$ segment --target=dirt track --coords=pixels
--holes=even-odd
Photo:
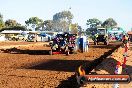
[[[88,53],[83,53],[73,54],[69,56],[63,55],[65,54],[57,55],[52,55],[52,56],[47,53],[50,48],[48,47],[43,46],[43,43],[28,43],[24,42],[24,43],[19,42],[15,42],[15,44],[11,42],[2,42],[1,44],[0,42],[1,47],[5,46],[14,45],[19,45],[19,46],[13,49],[5,50],[7,49],[2,50],[0,54],[0,78],[0,88],[19,88],[17,87],[24,88],[30,88],[28,87],[35,88],[44,88],[55,87],[72,88],[76,88],[78,87],[74,76],[76,68],[80,65],[85,63],[88,64],[95,59],[98,58],[106,52],[107,52],[116,46],[114,43],[112,43],[108,46],[101,45],[95,46],[91,44],[90,48]],[[30,45],[24,46],[20,46],[21,44],[25,44],[24,45],[28,44]],[[16,52],[11,52],[14,51]]]

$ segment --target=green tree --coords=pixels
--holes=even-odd
[[[5,26],[8,27],[12,27],[17,26],[21,26],[21,24],[17,23],[17,21],[12,19],[8,19],[7,21],[6,19]]]
[[[45,20],[44,22],[45,30],[47,31],[51,31],[53,28],[53,20]]]
[[[73,14],[69,11],[61,11],[63,12],[56,13],[53,17],[53,21],[57,21],[60,20],[58,21],[64,20],[68,22],[68,23],[72,23],[71,22],[73,18]]]
[[[28,29],[24,26],[15,26],[13,27],[6,27],[1,29],[0,32],[6,30],[17,30],[26,31]]]
[[[80,25],[77,26],[78,30],[79,33],[84,31]]]
[[[64,11],[57,13],[54,15],[53,15],[54,29],[60,31],[67,31],[69,29],[69,25],[72,23],[73,15],[70,11]]]
[[[97,26],[100,26],[102,22],[96,18],[91,19],[87,20],[86,26],[87,24],[88,28],[97,28]]]
[[[103,23],[102,26],[106,28],[112,28],[117,26],[117,22],[112,18],[110,18],[106,19]]]
[[[42,28],[41,29],[43,32],[44,30],[47,31],[51,31],[53,28],[53,20],[46,20],[40,24],[39,25],[37,28],[38,29]]]
[[[86,30],[87,34],[89,34],[94,31],[94,33],[97,29],[97,27],[101,26],[101,22],[102,23],[99,19],[95,18],[94,18],[87,20],[87,23],[86,24],[88,28]]]
[[[37,30],[37,29],[40,25],[41,23],[42,25],[43,20],[38,18],[39,17],[32,17],[30,18],[26,21],[25,22],[27,26],[31,26],[33,29]]]
[[[76,34],[78,34],[78,30],[79,26],[76,22],[75,24],[70,24],[70,27],[71,33]]]
[[[1,30],[4,26],[3,16],[0,12],[0,28]]]

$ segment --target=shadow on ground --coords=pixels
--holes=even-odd
[[[1,49],[2,52],[6,53],[19,54],[23,54],[36,55],[49,55],[49,51],[51,50],[27,50],[29,49],[24,50],[18,49],[14,47],[15,48],[5,49]]]
[[[75,72],[75,69],[81,65],[86,63],[89,64],[90,62],[91,61],[83,60],[59,60],[51,59],[49,60],[45,60],[42,62],[34,66],[27,68],[28,69],[42,70],[46,70],[59,71],[71,72]]]
[[[116,46],[108,45],[95,45],[97,46],[92,46],[90,47],[97,48],[101,48],[110,49]]]
[[[96,48],[100,48],[111,49],[115,47],[116,47],[116,46],[121,44],[121,42],[116,42],[116,44],[114,43],[110,43],[107,45],[103,45],[105,44],[100,43],[97,45],[92,45],[91,43],[91,47]]]

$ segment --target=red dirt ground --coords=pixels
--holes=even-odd
[[[72,54],[69,56],[64,55],[66,54],[54,55],[48,55],[48,50],[51,48],[43,45],[46,43],[35,42],[37,43],[31,42],[0,42],[0,49],[4,48],[2,51],[1,49],[0,56],[0,88],[30,88],[47,88],[51,87],[53,88],[57,87],[64,88],[76,88],[78,87],[74,76],[76,68],[82,64],[87,63],[87,64],[99,57],[113,48],[119,44],[112,43],[108,46],[107,47],[104,45],[99,45],[95,46],[91,44],[89,50],[90,51],[86,53],[82,53]],[[5,48],[15,48],[7,51]],[[11,52],[11,51],[15,51],[16,52]],[[99,87],[95,87],[95,88],[98,88]],[[94,87],[90,87],[93,88],[94,88]]]

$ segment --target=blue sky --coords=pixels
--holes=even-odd
[[[74,16],[73,23],[77,23],[82,26],[82,28],[86,29],[86,21],[91,18],[97,18],[102,21],[103,21],[110,17],[114,19],[118,24],[118,26],[123,28],[126,30],[130,30],[132,27],[132,0],[0,0],[0,12],[4,17],[4,21],[8,19],[14,19],[18,22],[24,25],[26,24],[24,22],[29,18],[33,16],[36,16],[44,20],[48,20],[52,19],[54,14],[64,10],[69,10],[70,6],[71,8],[70,10]]]

